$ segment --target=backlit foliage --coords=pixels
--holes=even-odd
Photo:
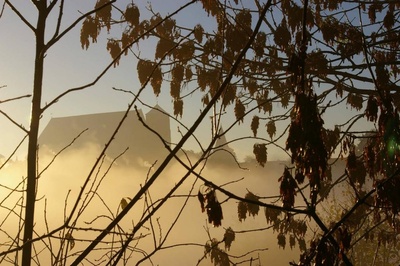
[[[136,52],[138,80],[142,86],[152,86],[155,95],[159,96],[163,87],[169,89],[175,117],[183,117],[187,94],[196,95],[203,106],[207,106],[214,96],[218,95],[214,110],[229,113],[236,121],[235,126],[249,125],[249,134],[257,139],[253,145],[253,153],[258,164],[264,167],[267,163],[267,149],[276,144],[291,158],[283,167],[282,175],[266,181],[278,180],[279,203],[271,203],[249,192],[237,204],[238,220],[244,222],[249,215],[257,216],[260,206],[264,204],[266,219],[276,233],[278,246],[294,248],[297,244],[302,252],[299,265],[336,265],[341,262],[349,263],[348,254],[351,250],[357,228],[345,222],[360,223],[367,201],[373,211],[376,222],[386,220],[394,229],[399,230],[400,151],[399,84],[399,3],[395,1],[332,1],[312,0],[303,2],[294,0],[245,2],[203,0],[192,3],[204,10],[213,25],[187,25],[176,17],[166,17],[154,11],[149,17],[143,17],[140,10],[132,3],[122,10],[122,19],[115,23],[127,26],[119,38],[109,39],[107,47],[117,67],[124,49],[146,40],[151,40],[156,45],[152,55],[143,56]],[[316,209],[321,202],[333,195],[332,188],[340,183],[345,183],[352,188],[356,200],[345,221],[332,220],[333,226],[322,224]],[[109,9],[93,16],[88,16],[82,24],[81,47],[87,49],[91,42],[96,42],[102,28],[110,29]],[[216,197],[217,187],[206,184],[198,194],[202,211],[207,213],[208,221],[218,228],[222,222],[222,208]],[[229,265],[228,255],[218,247],[218,241],[214,239],[206,243],[205,250],[215,265]],[[352,127],[358,120],[363,121],[376,130],[366,138],[365,145],[358,152],[356,145],[361,134]],[[316,223],[321,232],[306,245],[307,224],[304,219],[297,218],[297,213]],[[342,177],[331,177],[333,156],[345,160],[346,166]],[[356,114],[339,122],[331,121],[328,113],[349,110]],[[263,7],[269,8],[259,31],[255,31],[255,24]],[[254,38],[242,60],[235,62],[251,38]],[[231,235],[226,232],[225,244],[229,251]],[[228,76],[232,76],[228,85],[223,83]],[[286,122],[286,127],[280,128],[281,123]],[[283,138],[286,143],[278,144]]]
[[[235,240],[235,233],[232,229],[231,227],[230,227],[226,229],[224,236],[225,249],[229,250],[233,241]]]
[[[227,253],[218,247],[219,243],[217,239],[211,239],[213,240],[207,242],[205,245],[205,250],[204,252],[206,256],[210,256],[211,262],[216,266],[229,266],[230,264],[229,258]]]
[[[253,152],[255,156],[258,163],[262,166],[264,166],[267,161],[267,151],[266,144],[259,144],[257,143],[253,145]]]
[[[223,215],[221,206],[217,198],[215,189],[205,185],[204,190],[202,193],[199,189],[198,195],[198,199],[200,203],[202,212],[206,211],[208,218],[208,222],[212,224],[213,226],[217,227],[221,225],[221,220],[223,219]]]

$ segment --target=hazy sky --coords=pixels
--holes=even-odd
[[[106,40],[114,34],[107,35],[104,28],[97,44],[91,44],[88,50],[82,50],[79,37],[80,25],[49,50],[46,56],[45,65],[43,104],[49,102],[61,93],[71,88],[84,85],[93,81],[97,76],[110,62],[111,58],[106,49]],[[41,126],[42,130],[51,117],[57,117],[84,114],[125,110],[133,97],[120,92],[113,91],[112,87],[136,92],[139,86],[136,76],[136,60],[131,56],[122,58],[119,66],[110,70],[99,82],[92,87],[69,95],[47,110],[43,116]],[[0,31],[2,38],[0,45],[0,85],[6,85],[0,91],[0,100],[30,94],[32,89],[33,77],[34,45],[34,35],[20,19],[7,7],[0,18]],[[0,154],[7,156],[22,138],[24,133],[3,116],[0,115],[1,139],[6,141],[0,142]],[[17,101],[1,104],[0,109],[5,112],[18,123],[28,128],[30,105],[30,97]],[[201,7],[201,3],[196,3],[175,18],[179,21],[184,21],[189,26],[201,23],[205,28],[212,27],[214,22]],[[96,1],[69,0],[65,2],[64,22],[61,27],[64,28],[82,13],[93,7]],[[172,112],[172,103],[169,94],[169,87],[164,88],[160,96],[156,99],[150,86],[144,91],[143,98],[147,104],[153,105],[157,103],[167,111]],[[185,99],[183,120],[187,125],[197,117],[202,108],[199,97],[193,96]],[[173,2],[156,0],[151,2],[154,10],[164,15],[168,14],[187,1],[182,0]],[[30,1],[13,1],[31,23],[35,25],[35,8]],[[328,128],[348,116],[344,108],[340,112],[327,112],[324,116]],[[238,136],[251,136],[250,124],[252,115],[235,132],[235,136],[227,134],[228,139]],[[236,145],[236,151],[240,158],[252,152],[253,142],[242,142]],[[149,5],[147,0],[139,0],[135,2],[141,10],[141,18],[148,18],[150,13],[144,8]],[[202,131],[197,136],[207,141],[211,134],[209,127],[210,123],[206,122]],[[154,48],[147,44],[139,46],[141,55],[154,53]],[[223,118],[225,126],[233,121],[232,108],[228,108],[227,113]],[[176,140],[179,136],[177,128],[172,126],[172,135]],[[277,158],[281,153],[269,152],[269,158]],[[119,6],[124,7],[130,0],[117,1]],[[50,36],[53,32],[53,25],[49,24],[47,31]],[[259,131],[266,136],[265,129],[261,125]],[[21,150],[20,156],[25,156]],[[198,149],[193,145],[194,150]]]
[[[79,37],[80,24],[51,49],[46,56],[45,64],[43,105],[68,89],[84,85],[93,81],[104,68],[112,61],[106,49],[106,39],[113,36],[103,31],[96,44],[91,44],[89,50],[82,50]],[[136,92],[140,86],[136,77],[136,60],[130,56],[121,58],[119,67],[111,69],[97,84],[87,89],[70,94],[46,111],[42,119],[41,128],[45,127],[50,118],[75,115],[126,110],[133,96],[112,90],[112,87]],[[6,85],[0,91],[0,100],[30,94],[33,86],[33,70],[35,41],[33,32],[7,7],[0,18],[0,85]],[[0,154],[8,156],[24,136],[24,132],[14,125],[2,115],[0,115]],[[6,113],[18,123],[28,129],[29,125],[30,97],[16,101],[0,104],[0,110]],[[96,1],[66,0],[65,21],[61,28],[66,27],[84,12],[93,7]],[[187,22],[189,26],[202,23],[205,28],[213,25],[206,21],[211,20],[198,2],[175,19]],[[272,194],[278,194],[278,178],[282,170],[281,168],[269,176],[267,171],[258,175],[252,187],[261,190],[254,193],[265,195],[266,187],[276,189]],[[167,111],[172,112],[172,103],[169,94],[169,87],[164,88],[158,98],[154,96],[151,86],[144,91],[143,100],[150,105],[158,104]],[[200,98],[193,96],[185,100],[183,119],[184,123],[190,126],[201,110]],[[265,246],[271,249],[262,262],[271,262],[279,255],[289,253],[289,248],[283,252],[276,245],[276,236],[269,232],[266,238]],[[347,120],[350,110],[342,108],[324,114],[325,124],[329,129],[335,124]],[[188,1],[181,0],[176,1],[152,0],[154,10],[165,15]],[[13,0],[15,4],[33,25],[35,23],[35,8],[30,1]],[[64,199],[66,194],[54,188],[65,180],[72,181],[63,175],[68,171],[59,172],[56,166],[57,172],[48,189]],[[250,115],[245,123],[241,125],[234,135],[227,134],[228,140],[240,136],[251,136],[250,123],[252,115]],[[240,159],[252,153],[253,141],[239,143],[234,148]],[[113,181],[109,182],[116,185],[115,191],[121,192],[117,197],[112,197],[116,202],[113,206],[117,206],[121,196],[132,196],[124,184]],[[210,123],[205,121],[204,126],[197,135],[205,144],[210,137]],[[241,178],[243,173],[238,170],[233,175],[231,169],[224,169],[219,172],[213,169],[213,174],[219,174],[223,177]],[[224,221],[224,226],[234,225],[240,228],[233,209]],[[149,17],[149,12],[145,10],[149,0],[138,0],[134,2],[140,7],[143,17]],[[142,45],[138,47],[143,55],[154,53],[154,46]],[[258,217],[249,219],[256,228],[265,223],[262,214]],[[223,125],[228,125],[233,121],[232,108],[228,108]],[[206,217],[197,208],[195,212],[200,229]],[[176,125],[171,127],[173,140],[177,141],[179,136]],[[240,183],[241,196],[251,183],[247,181]],[[277,159],[281,154],[270,150],[268,154],[269,159]],[[125,174],[116,173],[125,178],[124,182],[132,184],[130,177]],[[270,178],[267,186],[261,186],[262,178]],[[117,1],[122,8],[131,0]],[[24,149],[17,154],[21,159],[25,157]],[[259,130],[266,137],[265,130],[261,124]],[[290,259],[297,258],[297,254],[290,252]],[[196,146],[190,145],[185,148],[198,150]],[[51,24],[48,28],[48,34],[53,34]],[[80,181],[70,185],[81,186]],[[365,119],[358,126],[365,126]],[[79,169],[75,165],[67,169]],[[147,109],[138,103],[139,108]],[[59,160],[64,163],[69,160]],[[229,204],[234,208],[236,204]],[[203,231],[202,236],[207,236]]]
[[[81,26],[78,26],[54,46],[50,50],[46,56],[45,63],[43,105],[67,89],[84,85],[93,81],[102,70],[111,62],[111,58],[106,49],[106,39],[114,35],[106,35],[104,29],[96,44],[91,44],[89,50],[82,50],[79,35]],[[71,94],[46,111],[42,120],[42,130],[51,117],[55,117],[125,110],[131,100],[132,96],[112,90],[112,87],[136,92],[140,87],[136,77],[136,60],[131,56],[122,58],[119,66],[110,70],[96,85],[86,90]],[[0,44],[0,85],[7,85],[0,92],[0,100],[30,94],[33,86],[34,35],[10,9],[6,8],[0,20],[0,32],[3,40]],[[2,129],[1,138],[9,140],[0,144],[0,154],[8,155],[23,136],[23,132],[4,117],[0,115],[0,125]],[[29,124],[30,97],[18,101],[2,104],[0,108],[20,124],[28,128]],[[63,28],[85,11],[93,7],[96,1],[86,1],[72,0],[65,3],[66,9],[64,16]],[[168,87],[164,89],[159,97],[155,97],[150,86],[145,91],[142,98],[150,105],[158,104],[167,111],[172,111],[172,105]],[[207,14],[197,4],[179,17],[194,25],[207,18]],[[14,1],[16,5],[32,24],[35,24],[35,7],[28,1]],[[174,1],[174,6],[164,1],[154,1],[153,9],[165,15],[187,1]],[[193,104],[189,104],[184,110],[184,119],[190,121],[199,114],[201,106],[198,99],[194,99]],[[135,2],[141,10],[142,17],[149,17],[149,11],[144,9],[148,5],[148,1],[141,0]],[[149,53],[154,53],[152,47],[144,45],[139,47],[141,55]],[[123,7],[131,1],[117,1]],[[47,29],[48,35],[52,34],[52,24]],[[176,126],[172,131],[176,134]],[[196,12],[196,17],[192,16]]]

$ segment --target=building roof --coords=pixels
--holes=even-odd
[[[102,147],[108,142],[124,116],[126,112],[117,112],[90,114],[74,116],[52,118],[44,129],[39,138],[39,145],[44,146],[55,152],[57,152],[64,148],[74,141],[70,148],[82,148],[88,143],[96,144]],[[135,156],[150,157],[160,151],[156,150],[163,146],[161,140],[145,128],[139,120],[135,111],[130,111],[112,143],[108,151],[109,156],[117,156],[129,146],[128,156]],[[172,141],[170,136],[169,117],[160,112],[151,113],[149,120],[148,116],[149,112],[145,117],[140,109],[139,114],[143,121],[158,132],[168,142]],[[160,124],[164,125],[160,130],[159,126]]]

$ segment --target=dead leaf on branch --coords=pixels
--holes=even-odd
[[[153,89],[154,94],[157,96],[159,95],[161,91],[161,87],[163,79],[162,71],[160,66],[157,66],[154,70],[152,75],[151,78],[150,82]]]
[[[215,228],[221,226],[221,220],[223,219],[223,215],[221,206],[216,196],[216,190],[208,186],[204,186],[206,187],[203,193],[199,189],[199,191],[197,196],[200,203],[202,212],[206,211],[208,218],[208,222],[212,224]]]
[[[267,161],[267,151],[266,144],[262,144],[256,143],[253,147],[253,152],[255,156],[258,163],[263,167]]]
[[[279,217],[281,213],[281,211],[277,209],[273,209],[271,208],[265,207],[265,216],[268,224],[270,224],[275,223],[279,221]]]
[[[284,49],[291,41],[291,35],[287,27],[286,21],[287,20],[283,19],[276,29],[274,33],[274,41],[279,48]]]
[[[258,204],[254,203],[252,203],[246,202],[247,206],[247,209],[248,213],[254,217],[254,216],[258,215],[258,214],[260,207]],[[250,192],[249,192],[245,195],[245,199],[250,201],[259,202],[259,197],[254,194]]]
[[[284,249],[285,249],[286,243],[286,238],[285,234],[281,233],[279,234],[278,234],[277,238],[278,242],[278,246],[283,248]]]
[[[164,57],[165,55],[166,54],[172,51],[176,44],[172,41],[168,39],[162,38],[158,41],[158,42],[156,46],[155,57],[155,59],[159,59]]]
[[[370,95],[368,99],[367,106],[365,112],[366,118],[367,116],[368,121],[375,122],[376,122],[378,115],[378,102],[376,98],[372,95]]]
[[[194,36],[196,40],[198,43],[202,43],[203,39],[204,30],[202,26],[199,24],[197,24],[194,28]]]
[[[140,82],[142,86],[144,85],[151,75],[154,69],[155,65],[154,63],[148,60],[139,60],[137,65],[138,77]]]
[[[259,117],[255,115],[252,120],[251,125],[251,129],[255,138],[257,136],[257,132],[259,125]]]
[[[180,99],[175,99],[173,103],[174,103],[174,115],[177,117],[178,116],[182,117],[183,113],[183,101]]]
[[[235,239],[235,233],[232,229],[231,227],[228,227],[225,232],[224,235],[224,237],[225,249],[230,250],[231,245],[232,243]]]
[[[239,123],[244,121],[245,111],[245,107],[241,101],[240,99],[236,99],[236,103],[234,109],[235,114],[236,118],[239,122]]]
[[[114,61],[113,66],[115,67],[119,65],[120,56],[121,52],[121,48],[119,42],[119,41],[113,39],[109,39],[107,43],[107,49],[109,52],[111,56]]]
[[[111,27],[111,16],[112,6],[111,4],[105,5],[110,1],[108,0],[97,0],[95,7],[95,9],[102,7],[100,6],[105,6],[96,12],[96,19],[97,19],[103,22],[106,26],[108,31],[110,31]]]
[[[209,255],[211,260],[211,262],[213,262],[215,266],[229,266],[230,264],[228,254],[218,247],[219,243],[220,242],[216,239],[214,237],[211,241],[207,241],[207,242],[204,247],[205,248],[204,252],[205,256]]]
[[[268,136],[269,135],[271,139],[275,136],[276,132],[276,130],[275,121],[271,120],[267,123],[266,127],[267,127]]]
[[[294,205],[295,200],[296,190],[297,187],[296,182],[292,176],[287,168],[285,168],[283,175],[277,180],[281,183],[280,186],[280,194],[282,198],[283,206],[285,208],[292,208]]]
[[[89,37],[91,40],[91,42],[95,43],[97,42],[97,38],[100,32],[100,27],[98,21],[93,18],[94,17],[89,16],[83,21],[80,36],[80,38],[82,49],[88,49],[88,48],[90,44]]]
[[[131,4],[128,4],[124,13],[124,17],[127,22],[133,26],[135,26],[135,27],[139,25],[140,12],[138,8],[134,3],[129,3]]]
[[[245,202],[241,201],[238,204],[238,218],[240,222],[244,221],[247,217],[247,204]]]
[[[75,245],[75,241],[74,238],[71,233],[67,232],[69,233],[66,233],[65,238],[68,242],[68,243],[70,246],[70,250],[72,250],[73,249]]]
[[[122,198],[120,202],[120,204],[121,210],[125,209],[127,207],[128,203],[126,198]]]

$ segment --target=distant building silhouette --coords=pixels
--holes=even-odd
[[[76,116],[52,118],[44,129],[39,138],[39,145],[44,146],[56,153],[65,147],[82,132],[87,129],[73,144],[70,149],[84,148],[89,143],[100,145],[101,149],[107,143],[117,126],[126,112],[112,112],[110,113],[104,113],[81,115]],[[139,120],[135,111],[130,111],[126,119],[106,153],[109,157],[115,157],[119,155],[128,147],[130,147],[124,156],[124,161],[128,164],[135,162],[140,158],[151,163],[167,153],[161,140],[144,126]],[[170,122],[169,118],[160,106],[157,105],[144,116],[143,112],[139,109],[139,115],[147,125],[159,133],[167,143],[171,142]]]
[[[211,158],[213,162],[226,164],[229,163],[235,163],[234,157],[235,159],[236,155],[233,149],[227,144],[228,142],[224,133],[224,131],[222,127],[220,127],[219,134],[222,134],[221,135],[216,141],[214,145],[214,152]]]

